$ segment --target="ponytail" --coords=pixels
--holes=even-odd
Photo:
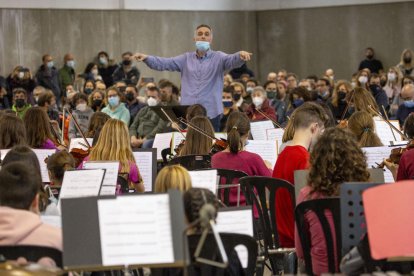
[[[373,130],[373,129],[369,127],[365,127],[360,137],[359,142],[360,147],[368,147],[383,146],[382,142],[381,141],[377,135]]]
[[[248,134],[250,130],[250,123],[248,118],[246,114],[237,111],[231,113],[227,121],[226,126],[227,136],[227,140],[229,147],[230,153],[237,154],[242,148],[242,141],[241,137],[242,137]]]
[[[237,154],[239,151],[240,150],[241,138],[239,131],[238,131],[236,126],[235,126],[228,132],[227,139],[227,140],[229,147],[231,153]]]

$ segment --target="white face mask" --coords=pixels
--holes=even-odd
[[[148,106],[156,106],[158,104],[157,100],[151,97],[147,99],[147,102]]]
[[[259,107],[263,104],[264,100],[264,98],[260,97],[254,97],[252,100],[254,105],[257,107]]]
[[[85,103],[80,103],[82,104],[78,104],[76,107],[77,110],[82,112],[86,110],[87,106],[87,104]]]
[[[98,74],[98,70],[97,69],[93,69],[92,71],[91,69],[91,73],[95,76],[99,75]]]
[[[366,84],[368,80],[369,79],[365,76],[360,76],[358,80],[361,84]]]
[[[387,77],[388,75],[388,80],[392,82],[393,81],[395,81],[396,77],[395,73],[388,73]]]

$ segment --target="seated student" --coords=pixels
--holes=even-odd
[[[346,119],[350,117],[354,112],[359,111],[365,111],[369,113],[374,117],[378,115],[368,107],[370,106],[374,108],[374,110],[380,111],[374,97],[372,95],[369,91],[363,88],[358,87],[353,89],[353,92],[347,94],[346,99],[349,104],[349,108],[346,115],[345,116]]]
[[[372,116],[368,112],[362,111],[358,111],[351,115],[348,121],[348,128],[357,140],[360,147],[372,147],[383,146],[383,145],[377,134],[376,135],[374,120]]]
[[[105,96],[105,95],[102,91],[98,90],[95,90],[89,95],[88,100],[88,106],[92,108],[94,112],[101,111],[105,106],[104,100]]]
[[[16,145],[26,145],[26,131],[25,126],[23,122],[20,118],[15,115],[11,114],[5,114],[0,117],[0,149],[9,149]]]
[[[350,93],[352,89],[351,85],[348,81],[344,80],[339,80],[336,84],[331,97],[327,104],[331,110],[335,119],[338,121],[341,120],[343,115],[345,115],[344,113],[346,109],[347,105],[346,97],[348,93]]]
[[[86,104],[88,99],[86,95],[81,93],[78,93],[73,97],[72,102],[73,106],[75,106],[75,110],[72,113],[73,117],[76,118],[80,128],[84,135],[87,131],[94,111]],[[68,135],[69,139],[82,137],[81,133],[78,130],[75,125],[73,118],[71,118],[69,125]]]
[[[274,121],[277,121],[275,111],[270,105],[266,95],[266,92],[262,87],[258,86],[253,89],[252,96],[252,103],[250,104],[248,109],[246,113],[251,122],[257,121],[270,120],[267,118],[269,118]]]
[[[369,181],[370,175],[367,169],[367,165],[365,156],[352,135],[348,132],[342,129],[336,128],[331,128],[326,130],[318,140],[311,153],[310,160],[310,168],[308,180],[309,185],[302,188],[298,197],[297,204],[307,200],[325,198],[339,196],[339,189],[341,184],[345,182],[365,182]],[[312,259],[312,266],[313,272],[317,275],[329,272],[328,265],[328,259],[325,239],[322,227],[317,216],[311,212],[305,215],[305,220],[309,226],[311,246],[310,252]],[[298,258],[303,261],[304,256],[298,232],[303,230],[295,228],[295,245]],[[332,231],[334,231],[332,213],[327,213],[326,215]]]
[[[322,107],[315,103],[305,103],[295,111],[293,124],[294,130],[294,134],[291,145],[285,147],[278,157],[273,172],[273,177],[285,180],[294,184],[294,170],[300,170],[307,169],[309,165],[309,151],[316,142],[319,137],[324,130],[327,119],[326,114]],[[276,209],[277,223],[280,242],[281,247],[294,247],[294,219],[293,208],[289,193],[285,190],[277,191]]]
[[[168,191],[168,189],[177,189],[183,192],[187,191],[187,190],[191,189],[192,185],[191,178],[186,168],[179,165],[172,165],[170,166],[165,166],[158,174],[155,181],[155,187],[154,192],[159,193],[164,193]]]
[[[145,107],[140,110],[134,119],[133,122],[129,128],[129,131],[131,139],[131,143],[132,147],[151,148],[156,134],[164,132],[167,127],[168,123],[162,120],[150,107],[155,106],[160,104],[160,90],[156,87],[147,87],[147,95],[148,99],[147,102],[148,106]]]
[[[124,122],[128,127],[130,119],[130,114],[128,109],[126,108],[124,103],[120,101],[123,99],[123,95],[116,87],[112,86],[112,87],[108,88],[106,94],[105,100],[108,104],[109,105],[102,109],[102,112],[108,114],[111,118],[120,120]]]
[[[138,192],[144,192],[144,185],[133,155],[129,141],[127,125],[121,121],[116,119],[109,119],[102,128],[98,140],[92,149],[89,156],[84,159],[84,161],[112,161],[116,160],[120,162],[119,173],[128,174],[128,182],[130,187],[135,189]],[[83,162],[79,167],[83,168]]]
[[[55,109],[54,108],[56,104],[56,98],[52,91],[47,89],[43,93],[39,95],[37,102],[38,106],[47,113],[48,116],[51,121],[56,121],[58,124],[60,120],[59,117],[59,112]]]
[[[47,115],[43,110],[38,107],[33,107],[28,110],[25,115],[23,119],[26,128],[27,140],[27,144],[31,147],[37,149],[51,149],[62,150],[65,148],[59,145],[58,145],[51,133],[51,127],[49,119]]]
[[[33,172],[35,172],[38,179],[39,187],[38,185],[39,201],[39,209],[42,214],[47,215],[59,215],[59,210],[57,209],[56,202],[52,201],[51,195],[48,195],[44,188],[42,181],[41,175],[41,171],[39,161],[35,153],[27,146],[15,146],[9,151],[3,159],[1,164],[4,166],[10,163],[15,162],[22,162],[26,164]]]
[[[270,164],[266,164],[264,160],[257,154],[245,151],[245,146],[249,136],[250,130],[250,123],[246,114],[239,112],[233,112],[229,117],[226,128],[227,132],[227,136],[228,148],[221,152],[219,152],[213,155],[211,161],[211,167],[214,168],[226,169],[242,171],[251,176],[265,176],[270,177],[272,172],[269,168]],[[237,188],[231,188],[229,198],[230,206],[237,206]],[[240,205],[245,205],[245,197],[240,194]],[[236,178],[234,183],[238,183]]]
[[[188,129],[184,145],[181,148],[177,156],[191,155],[195,154],[204,155],[208,155],[211,151],[211,149],[213,144],[213,140],[205,135],[200,133],[200,131],[195,130],[189,126]],[[214,130],[212,125],[210,121],[207,117],[203,116],[197,116],[192,119],[190,123],[196,127],[204,131],[209,135],[214,137]]]
[[[60,151],[48,157],[47,162],[47,167],[50,180],[50,185],[53,186],[61,186],[62,184],[63,179],[65,171],[76,168],[75,165],[75,161],[72,155],[70,154],[66,151]]]
[[[31,106],[28,102],[27,93],[25,89],[21,88],[15,88],[13,91],[13,103],[12,110],[17,113],[17,116],[22,119],[26,112]]]
[[[90,120],[90,124],[89,125],[88,130],[85,134],[86,138],[94,138],[94,142],[96,143],[98,136],[97,136],[95,140],[95,136],[99,134],[105,123],[110,119],[109,115],[106,114],[98,111],[93,114]]]
[[[31,169],[28,165],[22,162],[13,162],[2,166],[0,172],[0,245],[28,245],[52,247],[62,251],[62,234],[61,230],[52,226],[43,223],[40,218],[39,213],[39,196],[38,189],[40,184],[35,171]]]

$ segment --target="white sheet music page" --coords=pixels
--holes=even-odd
[[[79,170],[67,171],[65,172],[60,193],[58,205],[60,211],[60,203],[62,198],[72,198],[92,196],[98,196],[105,173],[105,170],[101,169],[93,169],[89,170]]]
[[[273,123],[269,120],[267,120],[265,121],[251,122],[250,125],[251,129],[251,133],[254,140],[267,140],[267,130],[270,129],[274,128],[274,127]]]
[[[40,166],[42,181],[42,182],[46,183],[50,182],[49,176],[47,168],[47,163],[46,165],[45,159],[49,156],[53,155],[56,151],[55,149],[32,149],[36,155],[38,159]]]
[[[154,139],[154,142],[152,148],[156,148],[157,150],[157,160],[162,160],[162,158],[161,151],[166,148],[169,148],[171,145],[171,141],[173,134],[172,132],[168,133],[157,133]]]
[[[145,192],[152,192],[153,178],[153,167],[152,152],[133,152],[134,157],[139,171],[143,179],[145,188]]]
[[[76,148],[80,149],[85,150],[85,151],[89,149],[85,146],[87,145],[84,140],[83,138],[72,138],[70,139],[69,152],[74,148]],[[91,147],[93,143],[93,138],[86,138],[86,139]]]
[[[240,209],[230,210],[226,211],[227,208],[223,208],[219,210],[216,221],[217,230],[221,233],[231,233],[244,234],[253,237],[253,228],[252,209]],[[237,253],[241,263],[245,269],[248,265],[248,249],[244,246],[236,246],[235,249]]]
[[[149,264],[160,263],[173,263],[174,259],[169,198],[168,194],[155,194],[157,195],[139,196],[128,196],[118,197],[114,199],[102,199],[98,200],[98,208],[102,258],[102,262],[103,266],[116,265]]]
[[[382,143],[382,144],[386,145],[390,145],[391,140],[392,141],[402,141],[402,137],[398,134],[398,132],[392,129],[391,128],[385,121],[376,119],[374,121],[375,124],[376,132]],[[400,129],[400,126],[398,120],[390,120],[390,123],[393,125],[398,129]]]
[[[366,157],[367,157],[367,162],[368,168],[377,167],[377,163],[380,164],[383,160],[385,158],[389,158],[392,148],[393,147],[383,146],[381,147],[366,147],[362,148],[363,152],[364,152]],[[395,182],[391,172],[385,167],[384,166],[385,171],[384,172],[384,178],[386,183],[391,183]]]
[[[0,154],[1,160],[3,160],[7,154],[10,150],[11,149],[0,149]]]
[[[100,195],[115,195],[116,191],[117,179],[118,178],[119,166],[120,166],[118,161],[86,161],[88,162],[84,162],[83,167],[86,169],[104,169],[106,170],[100,193]]]
[[[280,128],[271,128],[273,129],[268,129],[266,130],[267,134],[267,140],[276,141],[278,142],[278,148],[283,143],[282,141],[285,130]],[[278,153],[279,155],[279,152]]]
[[[277,159],[277,152],[278,150],[277,141],[259,140],[248,140],[248,144],[245,146],[245,150],[251,152],[255,153],[262,157],[263,160],[269,161],[272,165],[273,168],[275,164]]]
[[[209,190],[215,194],[216,194],[217,188],[217,178],[218,180],[217,174],[217,170],[201,170],[199,171],[189,171],[190,177],[191,177],[192,187],[197,188],[204,188]]]
[[[186,132],[178,133],[180,132],[173,132],[171,148],[171,153],[174,153],[174,149],[184,140],[185,140],[186,134]]]

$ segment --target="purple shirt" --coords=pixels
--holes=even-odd
[[[54,141],[52,141],[49,139],[48,138],[40,148],[41,149],[54,149],[58,150],[58,149],[53,142]]]
[[[185,105],[202,104],[207,110],[207,114],[209,118],[214,118],[223,113],[222,95],[223,85],[223,79],[225,71],[240,67],[244,62],[240,57],[239,52],[232,54],[228,54],[218,51],[209,50],[206,55],[202,58],[197,57],[196,52],[188,52],[178,56],[169,58],[165,58],[153,56],[148,56],[144,62],[152,69],[160,71],[168,70],[181,72],[181,104]]]

